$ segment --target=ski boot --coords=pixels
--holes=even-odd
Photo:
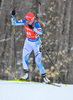
[[[51,82],[46,76],[46,74],[42,74],[44,82],[47,84],[50,84]]]
[[[29,79],[29,72],[26,70],[24,70],[25,75],[20,78],[20,80],[25,80]]]

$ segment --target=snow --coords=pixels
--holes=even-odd
[[[73,85],[69,85],[65,86],[64,84],[61,84],[61,87],[57,87],[55,86],[49,85],[42,83],[33,83],[27,82],[13,81],[0,81],[0,100],[73,100]]]

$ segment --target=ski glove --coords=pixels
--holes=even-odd
[[[29,28],[33,30],[35,28],[31,25],[27,25],[29,26]]]
[[[15,15],[15,10],[13,10],[12,13],[12,15]]]

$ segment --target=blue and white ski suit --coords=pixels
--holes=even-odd
[[[29,56],[33,49],[35,56],[35,60],[36,64],[39,69],[41,74],[44,74],[45,72],[44,66],[42,65],[41,60],[42,54],[40,50],[41,45],[38,40],[40,40],[41,41],[39,37],[39,35],[43,34],[42,33],[42,29],[38,27],[40,27],[39,21],[38,23],[37,21],[34,25],[34,27],[33,31],[37,33],[37,37],[39,38],[37,39],[37,38],[33,39],[29,38],[26,36],[26,38],[23,49],[23,56],[22,54],[23,58],[22,56],[23,60],[23,66],[24,70],[27,70],[27,72],[29,67],[28,60]],[[12,25],[18,26],[21,25],[26,26],[27,24],[25,19],[22,19],[18,21],[15,20],[15,16],[14,18],[12,14],[11,19]],[[40,30],[40,31],[39,32],[39,30]]]

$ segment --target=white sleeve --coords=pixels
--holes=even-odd
[[[16,21],[15,16],[12,15],[11,18],[12,25],[18,26],[21,25],[25,26],[25,22],[26,24],[25,18],[24,20],[22,19],[18,21]]]
[[[33,29],[38,35],[42,35],[42,29],[40,28],[35,28]]]

